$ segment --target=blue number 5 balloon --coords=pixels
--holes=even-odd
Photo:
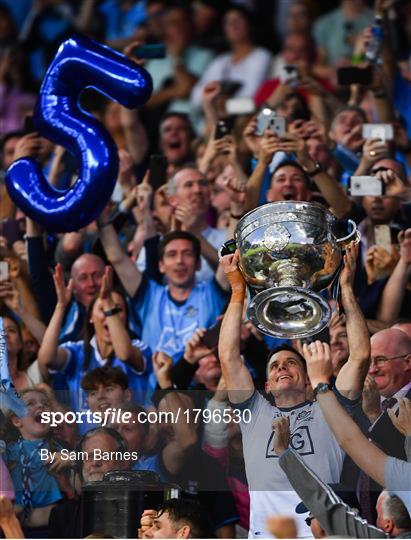
[[[52,232],[65,232],[77,230],[87,225],[97,217],[109,200],[116,181],[118,170],[118,156],[117,149],[111,137],[101,123],[79,106],[79,96],[86,87],[93,87],[113,100],[129,108],[143,105],[151,95],[152,81],[149,73],[118,52],[82,36],[73,36],[61,45],[45,76],[33,117],[35,128],[40,134],[65,147],[75,156],[79,164],[79,178],[71,188],[66,191],[57,190],[47,182],[39,163],[31,158],[22,158],[15,161],[7,171],[6,182],[9,193],[16,205],[34,220]]]

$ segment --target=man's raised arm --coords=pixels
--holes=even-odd
[[[98,219],[99,236],[107,257],[109,261],[115,270],[125,290],[130,297],[134,297],[142,281],[142,275],[135,264],[124,251],[121,245],[116,231],[111,223],[105,223]]]
[[[340,404],[332,390],[317,394],[317,400],[322,410],[323,414],[335,437],[342,448],[363,471],[380,485],[385,486],[384,469],[387,456],[376,446],[365,437],[358,426],[350,417]],[[317,341],[309,345],[303,344],[304,357],[307,362],[307,371],[313,390],[321,383],[328,384],[333,370],[331,360],[330,348],[328,344]]]
[[[243,308],[246,291],[246,285],[243,277],[238,267],[239,255],[238,249],[234,255],[227,255],[222,258],[220,262],[230,284],[232,292],[230,301],[224,317],[220,333],[218,349],[224,379],[227,387],[230,400],[233,403],[241,403],[247,400],[254,392],[254,384],[251,376],[240,355],[240,334],[241,324],[243,317]]]
[[[358,399],[361,395],[369,366],[371,349],[368,328],[364,317],[353,292],[353,281],[355,270],[355,265],[358,252],[358,246],[351,243],[346,248],[346,252],[344,256],[344,268],[341,273],[340,277],[341,293],[342,303],[346,317],[346,324],[349,348],[349,356],[348,360],[341,369],[337,377],[336,383],[336,387],[342,395],[352,400]]]
[[[326,532],[328,536],[350,537],[355,538],[386,538],[385,533],[381,530],[369,524],[342,501],[329,485],[325,484],[306,464],[299,454],[289,446],[290,440],[289,421],[288,417],[281,417],[274,420],[273,427],[274,431],[273,444],[274,450],[279,457],[279,464],[285,473],[292,486],[306,507],[319,522],[321,526]]]

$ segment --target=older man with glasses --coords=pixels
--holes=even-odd
[[[368,425],[362,427],[369,439],[388,455],[399,459],[406,460],[404,445],[404,437],[394,426],[387,411],[391,410],[396,414],[398,409],[398,400],[404,397],[411,398],[411,339],[401,330],[394,328],[390,328],[374,334],[371,339],[371,361],[363,393],[363,409],[368,421]],[[367,506],[368,512],[363,508],[363,514],[370,518],[375,507],[376,499],[381,488],[362,474],[359,483],[359,489],[363,492],[372,492],[368,495],[359,494],[362,507]]]
[[[391,328],[377,333],[371,338],[371,363],[369,369],[369,375],[375,384],[375,388],[380,394],[380,403],[375,402],[374,410],[370,410],[367,414],[369,420],[375,424],[379,418],[387,409],[396,407],[398,398],[403,397],[411,398],[411,340],[405,333],[398,329]]]
[[[394,427],[386,411],[391,408],[396,413],[398,406],[398,399],[402,397],[411,398],[411,339],[399,329],[391,328],[376,333],[371,339],[371,360],[363,398],[363,409],[371,424],[368,431],[369,437],[390,455],[405,460],[403,436]]]

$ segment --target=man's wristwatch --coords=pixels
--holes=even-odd
[[[105,317],[109,317],[117,314],[121,312],[122,311],[121,308],[117,307],[114,307],[114,308],[107,310],[103,311],[103,313]]]
[[[308,176],[312,177],[322,172],[323,172],[323,168],[320,162],[316,160],[314,168],[310,170],[307,170],[304,166],[303,168],[305,172]]]
[[[320,383],[314,388],[313,393],[313,401],[316,401],[317,397],[318,394],[322,394],[332,390],[331,385],[327,383]]]

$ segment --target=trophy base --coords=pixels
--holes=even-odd
[[[253,297],[248,308],[248,317],[259,331],[271,336],[286,339],[303,339],[318,333],[326,327],[331,317],[331,310],[327,302],[318,294],[300,287],[274,287],[262,291]]]

